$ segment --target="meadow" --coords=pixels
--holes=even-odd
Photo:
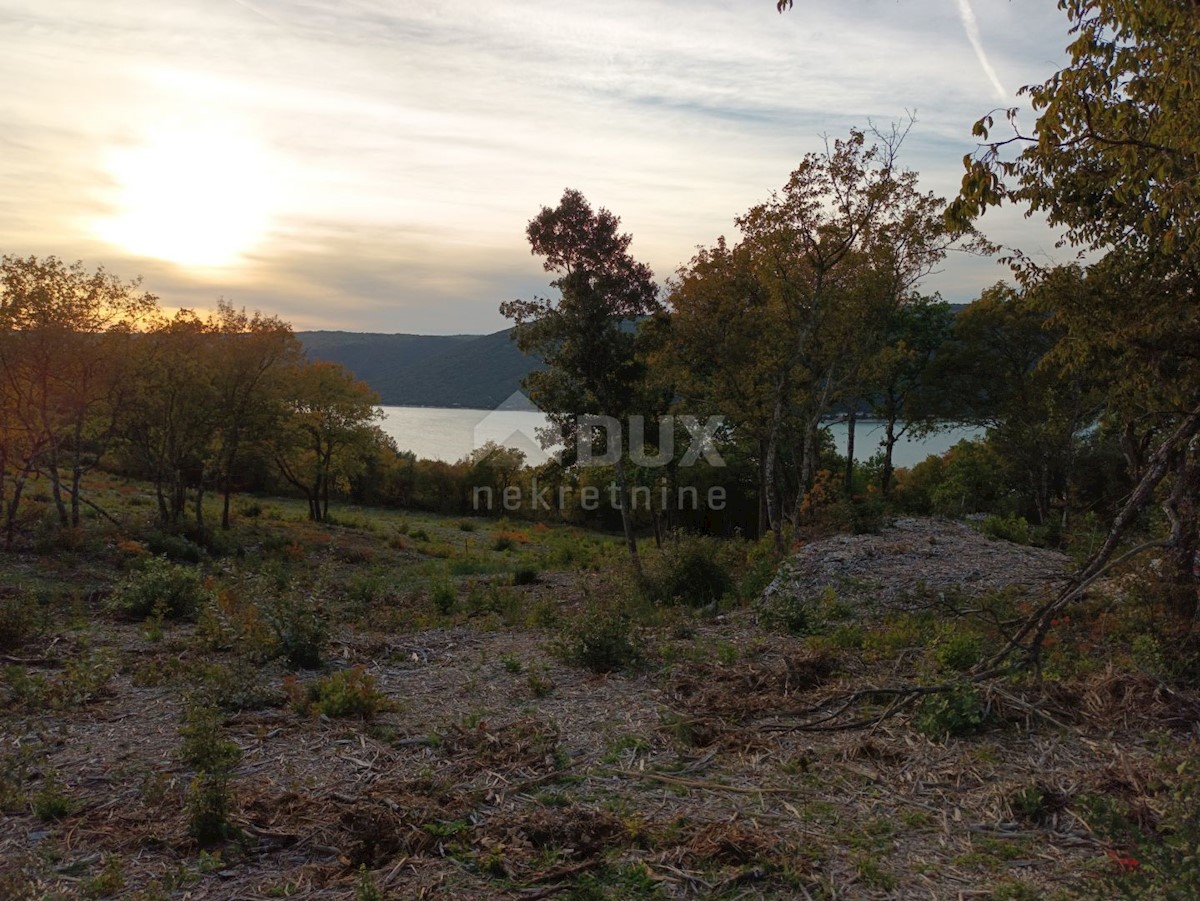
[[[239,497],[232,530],[194,537],[157,531],[151,486],[98,473],[87,488],[114,521],[90,516],[83,530],[51,530],[32,549],[0,555],[0,810],[0,898],[661,898],[1110,897],[1122,893],[1164,896],[1194,887],[1196,693],[1181,686],[1138,605],[1113,600],[1137,587],[1114,583],[1051,637],[1042,673],[977,685],[964,678],[1034,598],[1034,590],[888,591],[849,577],[761,600],[775,568],[769,544],[678,536],[659,549],[643,540],[644,577],[633,576],[620,538],[561,525],[338,506],[328,523],[311,523],[300,500]],[[958,679],[962,688],[898,706],[887,686]],[[840,537],[806,535],[806,553],[828,559]],[[883,531],[869,554],[910,554]],[[997,539],[986,547],[1002,561],[1027,549]]]

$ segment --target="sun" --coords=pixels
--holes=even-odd
[[[94,230],[100,238],[137,255],[160,259],[187,267],[224,267],[238,264],[267,235],[276,203],[277,168],[265,147],[247,135],[228,128],[173,128],[151,132],[139,143],[112,151],[106,166],[115,190],[112,215],[95,223]]]

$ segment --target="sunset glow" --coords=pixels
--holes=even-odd
[[[211,129],[180,129],[155,132],[143,142],[111,152],[107,167],[114,183],[113,214],[96,222],[95,231],[100,238],[137,256],[163,260],[187,267],[223,267],[234,265],[263,240],[269,231],[276,192],[269,156],[255,141],[234,132]]]

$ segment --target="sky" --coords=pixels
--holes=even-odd
[[[1064,64],[1067,22],[1051,0],[797,0],[795,9],[780,16],[773,0],[501,0],[453,3],[429,0],[0,0],[0,116],[0,253],[76,259],[143,282],[168,307],[212,308],[218,298],[291,321],[295,328],[432,334],[485,333],[507,327],[497,308],[505,300],[549,294],[549,278],[524,239],[526,223],[570,187],[621,217],[635,257],[650,264],[660,282],[720,235],[737,236],[733,219],[780,188],[802,157],[854,129],[916,117],[900,161],[921,174],[921,187],[950,198],[957,189],[974,121],[995,108],[1020,105],[1017,88],[1045,79]],[[955,254],[923,287],[963,303],[1008,273],[997,262]],[[1014,210],[989,211],[979,226],[993,240],[1058,259],[1049,230]]]

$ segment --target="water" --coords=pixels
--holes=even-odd
[[[544,415],[536,411],[384,406],[381,428],[395,439],[400,449],[413,451],[418,458],[456,462],[489,440],[524,451],[528,462],[537,464],[548,459],[537,440],[536,430],[548,425]],[[900,440],[894,450],[894,462],[899,467],[913,466],[930,455],[943,453],[961,439],[979,437],[983,430],[972,428],[955,428],[916,441]],[[883,432],[882,422],[859,421],[856,430],[855,459],[861,462],[878,452]],[[833,423],[829,427],[841,452],[845,453],[848,429],[844,423]]]

